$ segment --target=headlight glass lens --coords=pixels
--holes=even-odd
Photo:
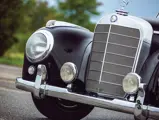
[[[34,59],[39,56],[42,52],[46,51],[47,45],[47,41],[46,37],[42,34],[40,33],[36,33],[38,34],[35,34],[29,38],[26,46],[26,51],[29,57],[33,59]]]
[[[76,75],[77,77],[77,72],[76,65],[70,62],[65,63],[62,67],[61,66],[60,75],[62,80],[66,83],[71,83],[74,79],[75,81]]]
[[[135,93],[138,89],[139,88],[140,80],[140,76],[135,73],[131,73],[127,74],[123,80],[123,89],[126,93],[131,94]]]
[[[53,37],[51,33],[45,30],[40,30],[36,32],[28,39],[26,46],[26,53],[28,60],[32,61],[30,62],[35,62],[40,61],[45,58],[50,50],[52,49],[53,45]]]

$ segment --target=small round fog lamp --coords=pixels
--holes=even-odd
[[[123,87],[124,92],[129,93],[127,94],[132,94],[136,92],[137,92],[137,91],[139,87],[141,77],[137,74],[135,73],[129,73],[124,77],[122,85]]]
[[[30,66],[28,69],[28,73],[31,75],[33,75],[35,71],[35,67],[34,66]]]
[[[65,83],[69,83],[73,82],[74,79],[75,81],[77,74],[77,68],[75,64],[70,62],[68,62],[64,63],[65,64],[61,67],[60,74],[61,78]]]

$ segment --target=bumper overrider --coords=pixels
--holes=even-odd
[[[16,81],[16,88],[30,92],[32,92],[36,97],[43,98],[46,94],[46,96],[50,96],[64,99],[81,103],[92,105],[98,107],[104,108],[117,111],[122,112],[133,114],[134,114],[135,118],[142,119],[152,118],[153,119],[159,119],[159,108],[151,106],[143,105],[144,97],[145,97],[145,93],[142,88],[140,91],[139,89],[137,100],[136,100],[137,102],[136,103],[122,100],[118,99],[115,99],[111,100],[99,98],[91,96],[74,93],[69,90],[69,88],[62,88],[49,85],[47,85],[44,79],[43,75],[44,70],[46,70],[44,65],[38,65],[36,78],[34,83],[27,80],[25,80],[21,78],[17,78]]]

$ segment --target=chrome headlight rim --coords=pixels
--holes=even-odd
[[[138,90],[140,86],[141,80],[141,78],[137,73],[131,72],[129,73],[125,76],[123,80],[122,85],[124,92],[131,95],[136,93]],[[125,91],[124,88],[124,82],[125,78],[129,75],[136,77],[137,82],[136,80],[137,83],[137,88],[136,86],[137,89],[132,92]]]
[[[53,48],[54,44],[54,38],[51,32],[50,32],[46,30],[39,30],[35,32],[34,32],[29,38],[26,44],[25,53],[26,53],[26,57],[28,60],[29,61],[33,63],[35,63],[39,62],[43,60],[47,57],[48,57],[49,54]],[[33,58],[28,54],[26,48],[27,48],[27,44],[28,44],[30,38],[34,36],[36,34],[41,34],[45,36],[47,41],[47,46],[45,50],[45,51],[42,52],[40,56]]]
[[[74,82],[77,77],[78,72],[77,67],[74,63],[70,62],[67,62],[63,64],[60,70],[60,76],[63,82],[67,83],[65,84],[69,84],[73,82]],[[72,70],[73,75],[72,79],[68,80],[63,79],[62,76],[62,70],[64,66],[69,66]]]

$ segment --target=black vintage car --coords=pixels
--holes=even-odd
[[[17,88],[31,92],[32,94],[33,101],[38,110],[44,115],[54,120],[76,120],[84,117],[91,112],[94,107],[95,106],[107,109],[133,114],[135,119],[145,120],[150,118],[159,120],[159,19],[149,20],[128,15],[119,11],[116,13],[110,14],[103,16],[97,24],[94,31],[94,34],[85,28],[66,22],[52,20],[48,21],[45,27],[41,28],[31,35],[26,44],[26,50],[25,54],[22,78],[16,78],[16,85]]]

